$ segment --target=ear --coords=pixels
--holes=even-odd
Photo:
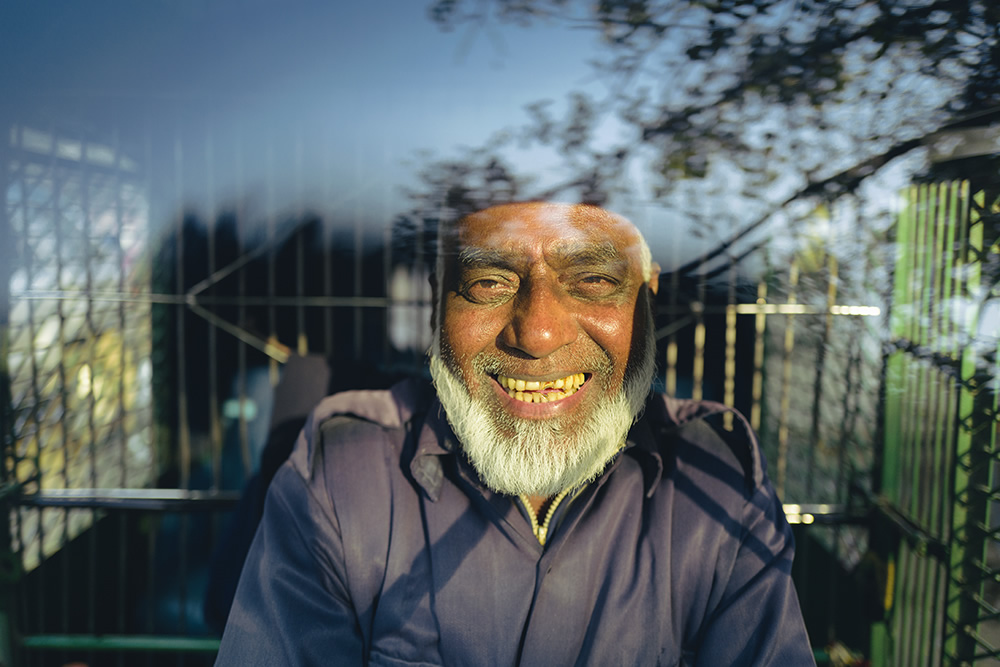
[[[650,268],[650,275],[647,284],[649,289],[654,296],[657,294],[659,281],[659,277],[661,272],[661,268],[659,264],[653,261]]]
[[[436,273],[431,272],[428,279],[430,284],[432,297],[431,304],[431,312],[430,321],[431,331],[434,332],[437,330],[437,313],[439,305],[438,302],[438,283]]]

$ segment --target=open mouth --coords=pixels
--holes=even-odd
[[[551,381],[534,381],[512,378],[501,375],[496,376],[496,380],[507,392],[510,397],[516,400],[528,403],[546,403],[558,401],[566,398],[577,392],[588,379],[584,373],[576,373]]]

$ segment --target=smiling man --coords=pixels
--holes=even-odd
[[[263,520],[241,578],[217,664],[530,665],[808,665],[814,663],[791,580],[792,539],[751,430],[738,414],[727,431],[724,406],[650,395],[655,353],[651,307],[659,272],[640,233],[626,219],[593,206],[524,202],[493,207],[443,229],[435,279],[434,346],[429,359],[434,390],[413,381],[384,392],[350,392],[328,398],[316,409],[289,461],[274,478]]]

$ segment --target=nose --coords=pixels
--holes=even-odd
[[[501,331],[500,342],[507,347],[517,349],[534,358],[543,358],[576,340],[578,333],[578,326],[572,310],[564,300],[568,297],[559,293],[558,288],[542,283],[534,283],[521,291],[515,298],[509,321]]]

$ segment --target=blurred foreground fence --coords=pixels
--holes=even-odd
[[[376,239],[364,230],[361,216],[299,212],[288,225],[273,219],[252,234],[239,207],[204,217],[173,212],[156,195],[155,178],[117,147],[15,126],[1,156],[4,199],[0,244],[12,259],[2,277],[3,467],[4,530],[0,531],[0,661],[28,665],[211,664],[219,632],[202,613],[210,555],[226,534],[229,513],[259,466],[269,432],[306,408],[284,394],[280,380],[298,360],[321,360],[324,390],[382,386],[405,374],[421,373],[427,334],[426,242],[434,220],[400,218]],[[998,576],[996,346],[997,192],[956,182],[914,187],[896,224],[886,232],[873,231],[859,211],[848,207],[833,215],[847,221],[837,232],[811,237],[787,260],[756,247],[765,269],[759,281],[736,269],[748,255],[722,257],[718,267],[696,262],[663,277],[657,319],[661,390],[725,401],[742,409],[762,435],[774,479],[801,540],[795,573],[813,642],[819,650],[838,639],[883,665],[970,664],[995,655]],[[162,234],[152,231],[152,219],[173,220]]]

